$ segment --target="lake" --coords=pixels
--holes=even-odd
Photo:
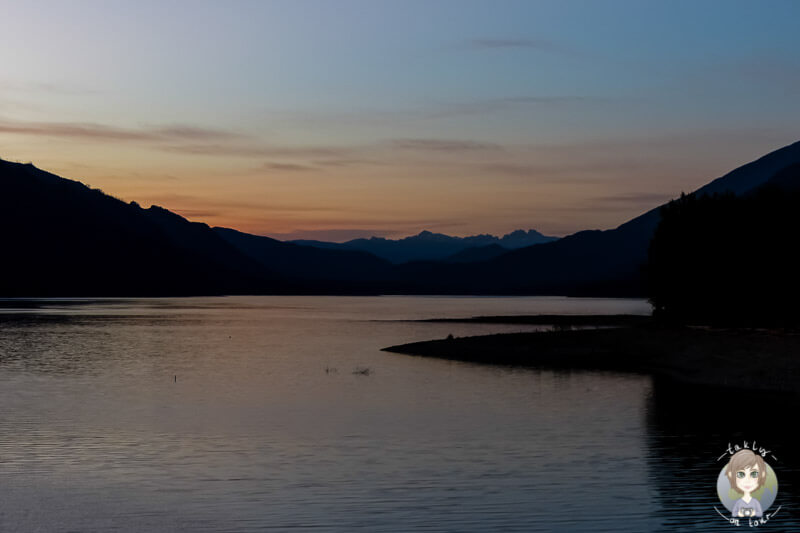
[[[580,531],[729,530],[733,527],[717,514],[716,477],[726,460],[717,461],[730,443],[757,440],[778,458],[772,463],[780,481],[780,512],[763,528],[798,529],[797,470],[788,426],[794,418],[795,400],[763,394],[694,390],[635,374],[555,371],[485,366],[380,352],[382,347],[432,338],[534,330],[533,326],[412,322],[424,318],[525,314],[650,313],[644,300],[525,297],[513,298],[433,297],[277,297],[0,301],[0,531]]]

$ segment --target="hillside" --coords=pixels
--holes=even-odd
[[[647,259],[648,248],[661,216],[657,207],[612,230],[585,230],[560,239],[505,252],[494,236],[478,236],[462,239],[426,232],[405,240],[425,246],[441,255],[440,261],[412,261],[397,265],[364,251],[303,246],[190,221],[157,205],[145,210],[134,202],[126,203],[76,181],[64,179],[29,165],[0,161],[0,217],[5,255],[0,270],[0,296],[63,296],[313,293],[567,294],[572,295],[637,296],[645,295],[642,267]],[[698,195],[726,191],[742,196],[767,183],[793,182],[800,159],[800,141],[749,163],[698,189]],[[518,243],[535,236],[530,232],[516,232],[498,240]],[[390,247],[401,241],[382,240]],[[449,254],[455,241],[461,248]]]
[[[543,294],[599,295],[608,296],[644,296],[645,290],[642,268],[646,262],[649,244],[660,220],[661,205],[611,230],[592,230],[582,231],[552,242],[511,251],[485,262],[456,265],[443,265],[435,263],[414,263],[403,266],[405,277],[426,280],[428,288],[452,293]],[[784,169],[800,162],[800,142],[796,142],[736,169],[700,188],[695,192],[699,195],[727,191],[737,194],[743,194],[758,188]]]
[[[275,278],[213,234],[204,224],[194,223],[155,207],[145,211],[134,203],[128,204],[78,182],[61,178],[34,167],[0,160],[0,225],[3,229],[4,259],[0,267],[0,296],[216,294],[240,291],[248,287],[263,289],[275,286]]]

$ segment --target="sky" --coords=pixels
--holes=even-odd
[[[426,230],[462,236],[533,228],[550,235],[611,228],[762,155],[800,139],[800,1],[433,0],[141,1],[0,1],[4,20],[0,41],[0,158],[26,162],[145,206],[158,204],[193,220],[281,238],[318,238],[338,241],[364,236],[402,237]]]

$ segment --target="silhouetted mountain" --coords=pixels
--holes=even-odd
[[[479,246],[467,248],[444,259],[444,262],[453,263],[463,263],[485,261],[494,258],[507,252],[509,250],[497,244],[491,244],[486,246]]]
[[[377,254],[395,261],[410,257],[437,257],[440,261],[412,261],[396,265],[359,250],[340,249],[342,245],[318,243],[314,248],[192,222],[158,206],[143,209],[133,202],[128,204],[84,185],[25,165],[0,160],[0,227],[3,233],[4,255],[0,267],[0,296],[117,295],[319,293],[400,293],[644,295],[642,265],[646,262],[648,247],[661,217],[658,207],[610,231],[584,231],[553,241],[504,252],[499,248],[545,237],[535,232],[515,232],[500,239],[489,235],[460,238],[428,232],[397,241],[375,238],[349,242],[368,246]],[[800,166],[800,143],[792,144],[735,170],[697,190],[699,194],[728,191],[740,196],[763,186],[797,187],[797,170]]]
[[[797,275],[800,270],[800,256],[796,249],[797,236],[800,232],[800,218],[796,215],[800,202],[800,164],[794,164],[781,171],[761,186],[738,196],[730,192],[722,193],[685,195],[662,208],[661,220],[650,246],[648,268],[648,291],[655,315],[670,321],[731,326],[800,326],[800,309],[797,305],[800,292]]]
[[[796,163],[789,166],[780,171],[757,190],[763,189],[774,188],[787,192],[800,191],[800,163]]]
[[[425,230],[416,235],[396,240],[377,237],[366,239],[357,239],[341,243],[306,240],[296,240],[291,242],[302,245],[328,249],[365,251],[397,264],[413,261],[427,261],[446,260],[451,256],[469,248],[487,246],[495,243],[509,250],[557,240],[558,238],[543,235],[535,230],[517,230],[500,238],[487,234],[464,237],[454,237]]]
[[[215,294],[256,290],[261,291],[277,287],[275,277],[214,234],[205,224],[191,222],[160,208],[143,209],[134,203],[128,204],[73,180],[68,180],[40,170],[32,166],[0,160],[0,226],[3,232],[4,258],[0,265],[0,296]]]
[[[243,233],[232,229],[215,227],[214,232],[242,253],[272,271],[288,277],[294,277],[305,281],[326,282],[353,282],[357,284],[391,278],[391,264],[371,254],[355,250],[329,250],[280,241],[266,237]]]
[[[517,230],[505,235],[499,239],[498,244],[507,249],[516,249],[543,243],[548,242],[552,242],[559,239],[556,237],[546,236],[535,230],[531,229],[527,230]]]
[[[424,280],[426,287],[417,290],[458,293],[543,294],[627,295],[643,296],[645,292],[642,269],[647,259],[648,246],[661,217],[657,207],[611,230],[596,230],[582,231],[552,242],[511,251],[487,262],[459,265],[447,265],[424,263],[413,263],[402,266],[405,279]],[[800,162],[800,141],[768,154],[725,175],[698,189],[698,194],[728,191],[739,194],[756,189],[782,170]]]

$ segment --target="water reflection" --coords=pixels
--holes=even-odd
[[[99,374],[102,368],[122,364],[139,363],[143,360],[172,350],[175,337],[154,334],[154,330],[168,328],[201,327],[204,318],[190,315],[128,314],[56,314],[0,313],[0,367],[5,372],[17,371],[50,374]],[[130,357],[136,357],[139,361],[132,361]]]
[[[800,501],[800,485],[798,479],[800,457],[792,457],[798,450],[791,421],[800,404],[795,396],[790,395],[681,385],[665,380],[655,380],[647,402],[647,459],[659,502],[655,512],[668,530],[730,531],[731,526],[714,511],[714,506],[727,515],[716,494],[717,475],[727,462],[727,456],[720,459],[730,444],[757,443],[773,451],[778,460],[766,459],[775,469],[780,485],[776,502],[769,512],[781,505],[781,510],[768,527],[780,530],[800,530],[800,520],[796,514]]]
[[[384,353],[379,348],[414,340],[527,329],[519,326],[373,321],[395,319],[543,312],[624,312],[641,308],[641,302],[600,301],[578,302],[560,299],[279,298],[102,301],[66,308],[57,303],[33,311],[7,306],[0,317],[0,530],[174,531],[295,529],[393,531],[415,529],[435,531],[648,531],[729,527],[714,512],[717,457],[731,439],[757,438],[785,452],[776,468],[782,485],[778,500],[785,505],[780,528],[791,527],[797,474],[789,469],[791,447],[777,421],[790,406],[759,394],[752,405],[731,394],[700,394],[641,376],[610,373],[555,372],[491,367]],[[358,366],[371,368],[369,375],[353,375]],[[37,502],[53,502],[43,514]]]

